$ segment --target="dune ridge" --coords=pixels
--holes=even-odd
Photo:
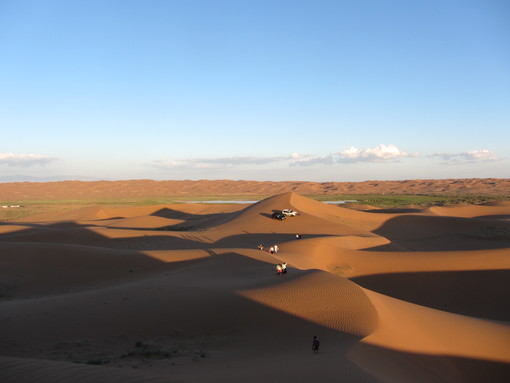
[[[227,205],[180,204],[111,208],[90,207],[70,211],[41,214],[0,225],[0,364],[3,382],[106,382],[117,381],[138,382],[283,381],[304,383],[320,377],[319,381],[380,382],[459,382],[506,381],[510,375],[510,308],[506,303],[510,290],[507,282],[510,272],[509,203],[418,210],[394,209],[362,211],[325,204],[288,191],[251,204]],[[301,213],[282,221],[271,219],[271,212],[288,207]],[[312,355],[310,345],[313,334],[323,341],[318,355]],[[288,273],[277,277],[274,264],[288,262]],[[285,369],[285,376],[275,375],[275,364]],[[272,254],[266,250],[277,243],[280,251]]]

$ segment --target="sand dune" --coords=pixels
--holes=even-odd
[[[510,274],[509,203],[445,208],[358,211],[324,204],[287,191],[251,205],[172,204],[115,208],[90,207],[69,211],[41,214],[0,225],[0,381],[5,382],[242,382],[458,382],[507,381],[510,377],[510,315],[508,278]],[[281,221],[270,219],[273,211],[285,208],[296,210],[301,215]],[[311,351],[312,335],[321,338],[321,349],[315,356]],[[276,276],[275,263],[288,262],[288,274]],[[265,250],[278,243],[280,252],[272,254]]]
[[[510,191],[510,179],[451,179],[384,181],[342,182],[308,182],[304,181],[260,182],[256,181],[208,180],[191,181],[187,180],[171,181],[138,180],[118,181],[94,181],[29,182],[0,183],[0,200],[8,201],[45,200],[69,200],[103,198],[137,198],[160,197],[196,196],[275,195],[290,191],[301,194],[424,194],[453,195],[457,194],[484,195],[508,195]]]

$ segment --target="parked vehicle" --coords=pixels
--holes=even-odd
[[[299,213],[290,209],[285,209],[280,212],[286,216],[295,216],[299,215]]]
[[[279,211],[276,211],[275,213],[274,211],[271,217],[273,219],[282,220],[286,219],[286,215]]]

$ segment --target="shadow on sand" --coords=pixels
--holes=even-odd
[[[488,319],[510,322],[510,301],[501,297],[510,297],[510,270],[478,270],[474,271],[455,271],[396,273],[381,274],[352,278],[351,280],[361,286],[385,295],[420,305],[458,314]]]

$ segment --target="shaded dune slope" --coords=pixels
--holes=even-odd
[[[494,202],[481,205],[474,205],[454,207],[433,207],[428,210],[431,212],[438,215],[444,215],[457,217],[472,218],[505,219],[510,219],[510,201],[502,201],[500,202]]]
[[[510,322],[510,305],[502,297],[510,297],[510,269],[501,270],[439,271],[389,273],[355,278],[351,279],[359,285],[392,297],[424,306],[464,315],[501,321]]]
[[[424,250],[437,250],[442,251],[467,250],[498,248],[506,248],[510,246],[510,222],[495,220],[489,220],[473,218],[442,216],[414,215],[407,215],[393,218],[387,221],[374,232],[389,239],[405,248],[415,251]],[[487,241],[493,237],[497,237],[498,241]]]
[[[47,382],[62,383],[77,382],[75,383],[85,382],[85,383],[102,381],[114,383],[138,383],[143,382],[166,383],[170,382],[167,377],[160,377],[136,371],[107,368],[89,365],[83,365],[54,361],[20,358],[0,357],[0,371],[2,371],[2,381],[7,383],[12,382],[19,382],[21,377],[23,382]]]

